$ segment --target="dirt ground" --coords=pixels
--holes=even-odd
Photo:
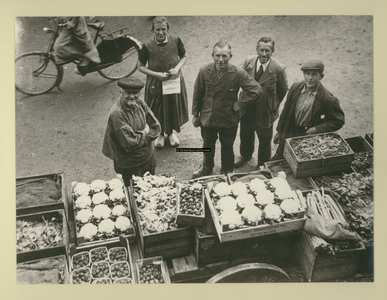
[[[286,65],[289,84],[302,79],[301,63],[310,58],[321,59],[325,65],[325,77],[322,82],[340,101],[346,117],[346,124],[339,132],[345,137],[364,135],[369,132],[373,132],[373,20],[370,16],[194,16],[187,17],[175,16],[169,17],[170,33],[179,36],[185,45],[189,59],[183,69],[191,107],[194,81],[200,66],[212,61],[211,55],[212,47],[221,38],[231,41],[233,57],[231,63],[241,66],[245,57],[250,54],[254,54],[257,40],[263,36],[272,36],[276,42],[275,52],[273,57]],[[89,74],[82,78],[74,73],[75,64],[65,65],[64,79],[61,85],[61,90],[56,89],[45,95],[29,97],[16,92],[15,106],[16,112],[16,177],[65,171],[66,186],[70,187],[72,181],[84,181],[89,183],[95,179],[109,180],[115,176],[112,162],[101,153],[103,137],[110,108],[117,98],[118,92],[116,82],[108,81],[96,73]],[[202,153],[176,153],[175,149],[167,145],[164,149],[156,150],[157,164],[156,172],[172,174],[179,180],[190,178],[193,171],[201,166]],[[48,47],[49,37],[43,34],[42,28],[52,26],[47,17],[17,18],[16,29],[16,55],[29,51],[43,50]],[[125,26],[130,28],[131,34],[142,42],[153,35],[150,31],[151,17],[96,17],[106,23],[105,32]],[[181,142],[180,147],[201,147],[200,129],[193,127],[191,120],[183,126],[179,137]],[[249,164],[235,171],[246,171],[253,170],[256,163],[256,152]],[[220,167],[219,143],[217,144],[215,173],[219,173]],[[239,136],[234,145],[235,154],[239,154]],[[145,75],[136,71],[133,76],[146,80]]]

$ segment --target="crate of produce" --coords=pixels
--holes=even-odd
[[[95,246],[102,246],[119,241],[120,236],[134,241],[135,235],[135,231],[129,201],[127,190],[124,186],[122,180],[114,177],[111,181],[106,181],[98,179],[89,184],[82,182],[74,182],[72,188],[71,196],[73,201],[73,213],[75,229],[75,237],[77,245],[89,244]]]
[[[54,210],[64,209],[67,217],[68,207],[64,177],[64,172],[59,173],[38,175],[34,176],[16,178],[16,216]]]
[[[319,189],[323,188],[326,190],[330,191],[337,202],[343,210],[345,218],[351,229],[359,234],[364,241],[366,251],[362,258],[360,269],[363,271],[373,272],[373,229],[374,225],[373,216],[373,176],[368,173],[347,172],[337,175],[314,177],[312,179],[315,186]]]
[[[366,133],[365,136],[365,138],[369,144],[373,147],[373,133]]]
[[[295,247],[298,235],[293,232],[287,232],[263,236],[247,239],[221,243],[217,234],[206,234],[199,228],[195,228],[195,256],[198,266],[204,266],[210,264],[239,259],[244,259],[258,257],[270,257],[274,261],[287,261],[293,258],[293,250]]]
[[[16,232],[17,263],[33,260],[67,254],[67,250],[69,246],[67,224],[63,208],[62,210],[57,210],[18,216],[16,218]]]
[[[130,183],[129,192],[130,202],[132,206],[133,215],[138,232],[139,240],[139,246],[142,253],[143,257],[163,256],[166,259],[188,255],[190,251],[192,230],[189,226],[184,226],[176,224],[176,185],[174,177],[163,175],[152,175],[146,174],[142,177],[138,177],[134,176]]]
[[[373,147],[369,144],[367,140],[360,136],[357,136],[345,139],[355,154],[354,159],[351,164],[354,171],[360,173],[365,173],[369,172],[373,173]]]
[[[90,284],[92,280],[91,271],[92,270],[88,267],[81,267],[83,268],[76,269],[71,272],[70,279],[70,284]]]
[[[134,266],[132,261],[132,257],[130,249],[130,241],[125,238],[118,239],[120,240],[102,247],[84,244],[85,245],[77,246],[73,245],[70,248],[70,261],[72,262],[70,265],[70,271],[74,271],[81,268],[89,268],[91,279],[90,283],[94,283],[95,280],[107,277],[110,279],[110,283],[114,283],[115,280],[120,279],[117,275],[116,267],[113,267],[113,274],[112,271],[112,266],[117,266],[118,263],[124,263],[128,274],[124,276],[126,280],[122,282],[127,281],[130,283],[135,283],[135,279],[133,270]],[[74,268],[74,259],[78,257],[77,264],[77,268]]]
[[[70,279],[67,257],[66,255],[61,255],[53,257],[45,258],[16,264],[17,269],[16,273],[17,277],[17,284],[68,284]]]
[[[192,185],[184,184],[177,184],[177,210],[176,223],[180,225],[193,226],[200,226],[204,224],[205,216],[205,198],[204,189],[200,182]]]
[[[112,284],[112,280],[108,277],[104,277],[102,278],[98,278],[93,280],[92,283],[93,284]]]
[[[137,282],[141,284],[154,284],[171,283],[168,270],[161,256],[146,258],[137,260],[136,262],[137,278]]]
[[[312,189],[314,188],[313,184],[310,179],[310,177],[304,178],[296,178],[289,165],[285,159],[281,159],[283,160],[269,161],[264,164],[265,168],[269,170],[274,177],[278,177],[279,172],[284,172],[286,176],[286,179],[289,184],[290,187],[294,190],[299,190],[303,191]]]
[[[206,198],[209,208],[220,242],[225,242],[250,238],[282,232],[297,230],[303,228],[305,221],[305,213],[300,196],[302,196],[300,191],[293,191],[285,179],[278,177],[269,179],[264,176],[264,170],[258,174],[250,174],[238,178],[237,181],[230,185],[227,183],[218,183],[211,189],[205,189]],[[236,176],[235,174],[229,178],[233,181]]]
[[[300,264],[308,281],[324,281],[342,278],[352,277],[357,273],[361,258],[364,255],[365,249],[363,242],[355,240],[326,240],[304,231],[301,236],[296,248],[297,257]],[[331,192],[323,190],[304,191],[304,194],[308,207],[310,207],[323,218],[329,220],[335,220],[346,223],[343,210],[337,202]]]
[[[285,139],[284,157],[289,165],[296,178],[321,175],[348,170],[351,168],[351,164],[354,158],[354,153],[345,140],[338,133],[325,133],[313,135]]]

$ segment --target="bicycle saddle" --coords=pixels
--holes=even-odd
[[[101,29],[106,25],[102,22],[97,22],[95,23],[87,23],[87,27],[88,26],[96,30]]]

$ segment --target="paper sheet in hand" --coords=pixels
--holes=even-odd
[[[162,85],[163,95],[176,94],[180,94],[180,77],[178,74],[177,76],[173,76],[169,79],[165,81],[162,81]]]

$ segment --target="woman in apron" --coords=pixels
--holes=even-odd
[[[162,132],[155,142],[155,147],[160,148],[164,147],[164,138],[167,134],[170,145],[174,147],[178,146],[180,142],[178,138],[174,132],[180,132],[180,127],[188,121],[188,110],[187,93],[184,78],[181,69],[187,60],[186,52],[184,46],[180,38],[168,34],[169,26],[167,19],[164,17],[155,17],[152,26],[152,31],[155,36],[144,43],[140,52],[138,66],[138,70],[147,75],[145,90],[145,101],[151,109],[161,125]],[[163,81],[175,79],[180,77],[180,92],[175,92],[171,94],[167,94],[166,89],[163,90]]]

